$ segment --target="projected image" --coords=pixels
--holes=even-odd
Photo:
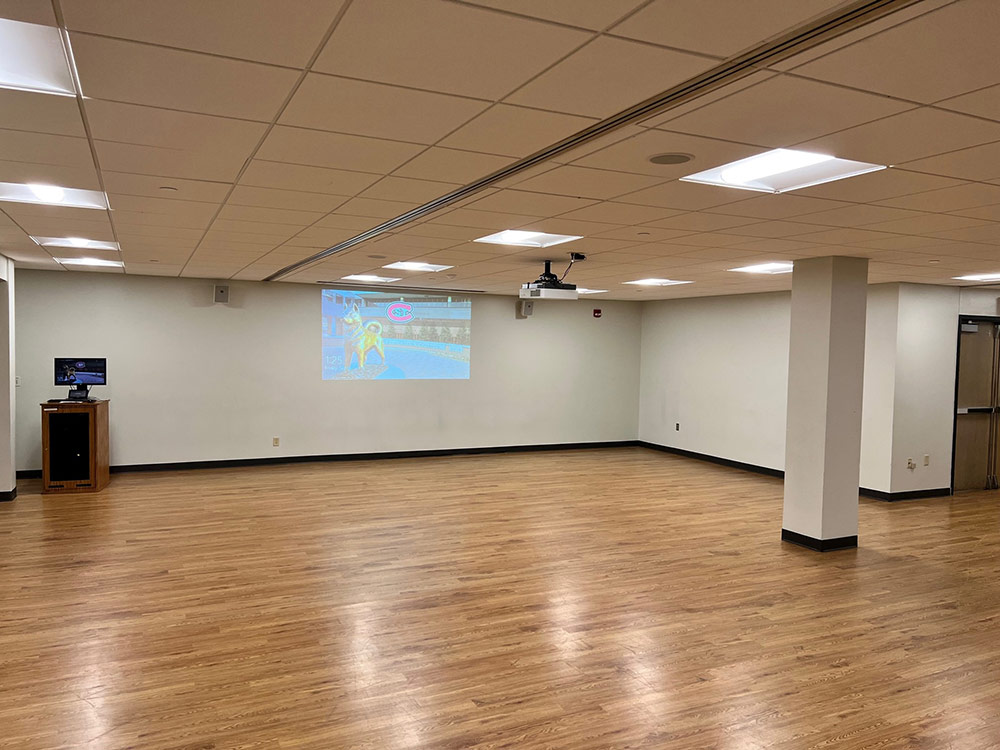
[[[324,380],[395,379],[469,379],[470,373],[471,299],[443,294],[439,295],[324,289],[322,293],[322,376]]]

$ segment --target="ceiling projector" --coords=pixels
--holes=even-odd
[[[586,256],[580,253],[571,253],[569,265],[561,278],[556,276],[551,270],[551,261],[545,260],[545,270],[536,281],[523,284],[518,295],[522,299],[545,299],[574,300],[578,299],[578,292],[575,284],[567,283],[563,281],[574,263],[585,260]]]

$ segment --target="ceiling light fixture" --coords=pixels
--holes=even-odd
[[[952,278],[956,280],[984,282],[1000,281],[1000,273],[985,273],[983,274],[975,274],[956,277]]]
[[[476,239],[473,242],[543,248],[581,239],[581,236],[562,235],[520,230],[505,230],[497,233]]]
[[[592,294],[605,293],[609,290],[592,289],[582,288],[578,287],[576,291],[580,294]]]
[[[109,208],[106,194],[99,191],[71,188],[35,183],[30,184],[10,183],[0,182],[0,201],[62,206],[105,210]]]
[[[75,75],[71,52],[68,48],[68,37],[63,38],[60,28],[0,18],[0,88],[65,96],[76,96]]]
[[[341,277],[341,280],[355,281],[367,283],[387,283],[401,280],[400,278],[380,277],[382,276],[367,274],[355,274]]]
[[[693,283],[690,281],[682,281],[667,279],[651,278],[650,278],[624,282],[622,283],[627,284],[645,286],[666,286]]]
[[[30,238],[37,244],[44,247],[57,247],[85,249],[92,249],[116,251],[120,250],[119,244],[115,242],[93,240],[75,237],[69,238],[43,237],[31,236]]]
[[[55,258],[56,262],[65,265],[77,265],[103,267],[123,267],[124,263],[120,261],[94,258]]]
[[[729,269],[729,271],[756,274],[765,274],[772,275],[790,273],[794,270],[792,262],[769,262],[737,268]]]
[[[411,271],[438,272],[453,268],[453,266],[447,265],[439,265],[415,261],[399,261],[381,267],[388,269]]]
[[[781,193],[885,169],[887,166],[836,158],[830,155],[789,149],[775,149],[754,156],[681,178],[683,181],[771,193]]]

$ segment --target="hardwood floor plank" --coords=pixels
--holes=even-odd
[[[1000,493],[980,492],[895,504],[861,499],[860,548],[821,554],[780,542],[782,481],[636,447],[115,475],[108,489],[95,495],[39,496],[37,481],[20,483],[18,501],[0,506],[0,747],[24,749],[366,748],[623,750],[627,748],[828,750],[1000,748]]]

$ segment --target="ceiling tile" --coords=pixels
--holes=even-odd
[[[314,67],[318,71],[351,77],[493,100],[501,98],[587,40],[590,35],[585,32],[439,0],[409,0],[405,14],[394,0],[368,0],[350,7]]]
[[[410,202],[415,203],[424,203],[444,195],[459,187],[457,183],[450,183],[391,176],[386,176],[361,193],[361,197]]]
[[[777,76],[665,123],[661,127],[677,131],[775,148],[786,146],[911,109],[913,105],[884,97],[813,81],[783,75]]]
[[[505,104],[496,104],[440,142],[441,146],[519,157],[526,156],[579,131],[594,123],[596,119],[513,106]]]
[[[466,184],[485,176],[508,165],[514,161],[510,158],[488,154],[433,147],[423,152],[395,171],[396,175],[401,176]]]
[[[744,217],[726,216],[719,214],[693,212],[681,214],[658,221],[652,222],[648,225],[665,229],[684,230],[691,232],[702,232],[715,231],[755,223],[759,219]]]
[[[957,150],[951,152],[912,161],[905,164],[907,169],[962,179],[988,181],[1000,178],[1000,141]]]
[[[296,164],[288,164],[258,159],[253,159],[240,179],[240,184],[275,189],[296,190],[343,196],[351,196],[371,185],[379,179],[379,175],[375,174]]]
[[[899,196],[952,186],[960,184],[958,180],[926,174],[899,168],[891,168],[796,191],[795,195],[856,202],[880,201]]]
[[[561,214],[560,218],[628,225],[655,222],[677,214],[676,210],[605,201]]]
[[[799,144],[800,148],[834,154],[842,158],[887,165],[897,165],[941,153],[993,141],[1000,140],[1000,124],[930,108],[918,108]]]
[[[224,199],[229,190],[229,183],[167,178],[138,174],[115,172],[104,168],[102,171],[108,194],[115,194],[219,203]],[[176,188],[176,190],[163,190],[163,186]]]
[[[229,219],[266,222],[276,224],[285,224],[302,228],[315,222],[323,216],[323,212],[316,212],[282,208],[238,205],[229,203],[220,210],[219,219]]]
[[[224,153],[214,154],[204,151],[189,151],[96,140],[95,145],[102,168],[120,172],[159,176],[164,184],[169,183],[171,178],[206,181],[229,182],[235,179],[245,160],[237,155]]]
[[[271,122],[298,77],[297,71],[218,57],[77,33],[70,35],[84,96],[200,113]]]
[[[642,4],[642,0],[468,0],[474,4],[499,9],[561,23],[596,30],[602,30],[619,19],[634,8]]]
[[[882,206],[858,204],[853,204],[847,206],[800,216],[796,217],[797,221],[828,226],[849,227],[916,218],[923,216],[918,212],[904,210]]]
[[[941,8],[796,68],[795,73],[927,104],[1000,82],[1000,73],[997,69],[995,40],[1000,33],[1000,7],[992,0],[964,0]]]
[[[385,219],[393,218],[414,208],[419,204],[408,202],[381,200],[367,198],[352,198],[336,210],[337,214]]]
[[[726,214],[731,216],[750,217],[762,219],[784,219],[850,205],[843,202],[807,197],[791,193],[761,195],[745,191],[745,195],[757,195],[750,198],[727,204],[719,207],[705,209],[710,213]]]
[[[396,168],[421,151],[424,147],[413,144],[281,126],[276,126],[269,134],[256,155],[261,159],[298,164],[385,174]]]
[[[22,130],[32,132],[81,137],[86,137],[77,101],[74,97],[58,96],[0,88],[0,129]]]
[[[56,26],[57,23],[53,9],[49,3],[32,0],[0,0],[0,17],[25,22],[43,25]]]
[[[938,102],[935,106],[1000,121],[1000,85],[992,86],[957,97]]]
[[[508,103],[592,117],[606,117],[663,91],[705,70],[712,65],[712,61],[702,57],[609,37],[599,37],[529,83],[507,98]]]
[[[21,131],[5,130],[0,132],[0,160],[46,164],[50,165],[85,169],[93,166],[93,158],[86,138],[79,138]],[[12,181],[5,172],[2,181]],[[65,185],[69,187],[80,187],[77,185]]]
[[[650,129],[573,161],[576,165],[649,175],[672,180],[758,153],[763,149],[753,146],[654,129]],[[689,162],[673,165],[655,164],[649,161],[650,157],[666,153],[677,153],[688,154],[693,157]]]
[[[798,0],[792,4],[784,0],[755,0],[751,3],[741,0],[715,0],[709,7],[701,0],[657,0],[612,29],[613,33],[679,49],[684,49],[722,57],[728,57],[764,41],[829,10],[840,4],[842,0]]]
[[[974,183],[955,186],[881,201],[883,205],[919,210],[939,212],[960,212],[964,215],[970,215],[967,210],[982,206],[1000,203],[1000,186]]]
[[[503,190],[473,202],[469,207],[479,210],[484,210],[545,216],[557,215],[593,204],[593,200],[517,190]]]
[[[220,55],[301,68],[307,63],[343,4],[343,0],[297,0],[293,9],[271,0],[169,0],[73,0],[62,7],[67,27],[72,31],[82,31]]]
[[[237,185],[228,199],[228,204],[233,205],[320,212],[325,213],[333,210],[346,201],[349,196],[331,195],[318,193],[257,187],[242,185]]]
[[[871,224],[866,227],[867,229],[904,234],[914,234],[918,235],[931,234],[937,232],[975,226],[984,224],[983,220],[943,214],[925,213],[917,213],[916,216]]]
[[[283,124],[404,141],[428,144],[434,143],[490,106],[481,101],[381,84],[310,73],[296,92],[279,120]]]
[[[736,202],[745,197],[746,192],[727,188],[678,181],[674,181],[637,191],[619,198],[619,202],[651,206],[659,206],[681,210],[699,210]]]
[[[635,174],[630,174],[572,166],[563,166],[551,171],[520,183],[519,187],[525,190],[556,193],[562,195],[605,200],[648,187],[663,181],[661,178]]]
[[[100,184],[93,162],[85,166],[70,167],[52,164],[0,160],[0,181],[19,183],[35,183],[52,184],[83,189],[100,190]]]

